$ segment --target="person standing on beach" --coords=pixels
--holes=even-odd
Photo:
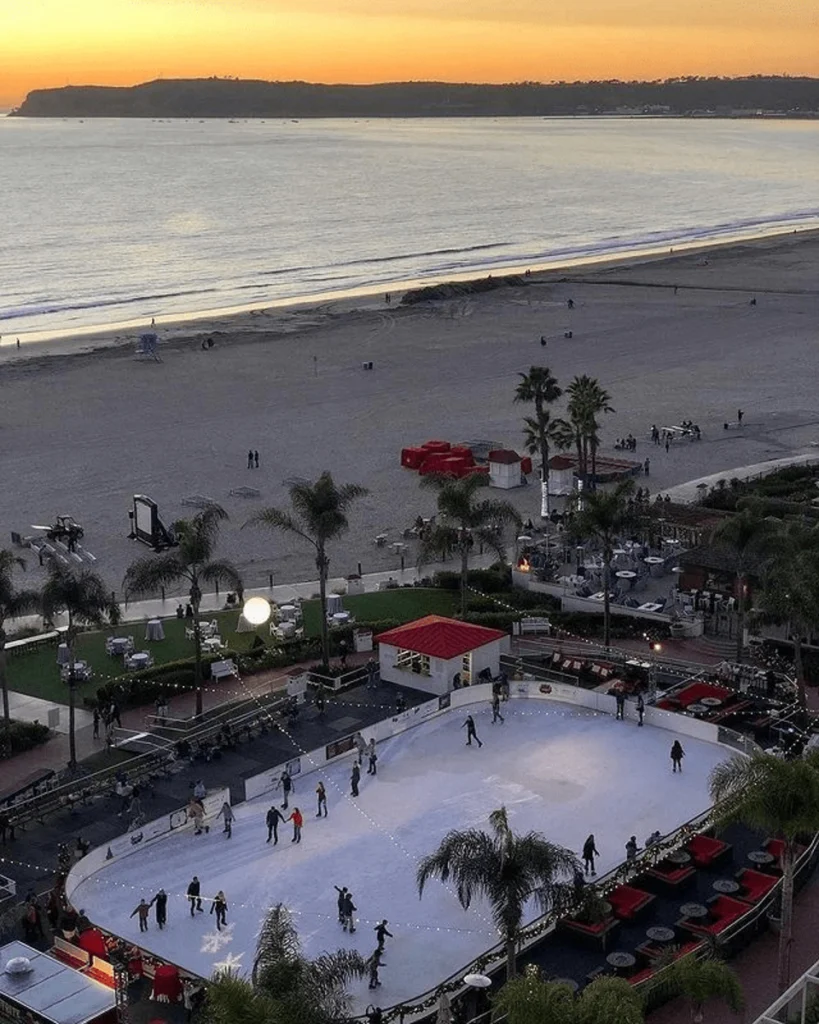
[[[252,469],[253,467],[253,451],[248,449],[247,458],[247,468]]]
[[[742,409],[740,407],[737,411],[737,420],[738,426],[741,426],[744,413]]]
[[[259,454],[258,450],[254,450],[253,454],[254,466],[256,469],[260,468],[259,458]]]

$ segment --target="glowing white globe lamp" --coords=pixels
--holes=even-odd
[[[267,622],[271,615],[271,606],[266,598],[260,596],[256,596],[248,599],[244,604],[242,613],[245,619],[253,626],[260,626]]]

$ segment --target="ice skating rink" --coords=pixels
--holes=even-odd
[[[507,722],[493,725],[487,705],[474,705],[473,712],[483,749],[465,746],[465,709],[453,710],[380,745],[377,779],[367,777],[365,761],[359,798],[349,798],[350,755],[319,772],[295,777],[292,801],[306,815],[302,843],[291,844],[291,826],[280,827],[278,846],[266,845],[265,813],[277,793],[238,806],[231,840],[214,821],[210,833],[196,838],[188,828],[104,868],[77,887],[71,900],[97,924],[205,977],[221,966],[250,970],[259,926],[267,908],[280,901],[291,910],[307,955],[346,946],[369,956],[376,946],[373,928],[384,917],[394,938],[387,940],[377,1004],[386,1007],[416,997],[461,968],[498,940],[482,903],[463,912],[453,893],[434,881],[419,901],[415,881],[416,864],[451,828],[486,827],[490,811],[505,804],[515,831],[535,830],[577,852],[590,831],[596,834],[601,874],[625,858],[624,845],[633,833],[640,844],[655,828],[664,833],[708,808],[707,777],[713,766],[731,754],[726,748],[684,737],[684,774],[672,774],[669,756],[673,733],[556,702],[516,699],[501,706]],[[219,934],[209,905],[192,920],[183,894],[194,873],[201,879],[203,896],[224,890],[228,902],[227,927]],[[149,933],[139,936],[137,919],[128,917],[143,895],[149,900],[161,885],[170,893],[167,927],[158,932],[152,912]],[[357,932],[347,936],[338,925],[334,885],[351,888],[357,910]],[[319,777],[327,786],[329,817],[316,820],[314,790]],[[372,999],[365,980],[352,986],[353,1011],[359,1014]]]

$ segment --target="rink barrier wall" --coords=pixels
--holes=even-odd
[[[66,879],[65,890],[69,903],[78,886],[112,862],[143,850],[157,840],[173,832],[179,831],[192,824],[188,817],[186,808],[182,807],[151,821],[92,850],[72,867]],[[203,801],[206,819],[217,814],[225,802],[230,802],[230,788],[222,788],[206,795]]]
[[[374,737],[377,744],[453,709],[463,708],[476,704],[491,704],[492,684],[485,683],[454,690],[336,740],[328,744],[245,780],[245,799],[249,800],[274,791],[282,771],[297,762],[297,771],[289,774],[305,776],[320,770],[327,764],[356,751],[355,737],[360,734],[366,744]],[[723,727],[646,704],[644,719],[645,724],[703,741],[728,746],[747,755],[758,749],[753,740]],[[548,700],[571,704],[614,717],[616,712],[616,698],[607,694],[569,684],[525,679],[510,682],[510,698]],[[636,702],[626,700],[624,719],[637,722]]]

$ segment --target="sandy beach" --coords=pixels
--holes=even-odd
[[[220,551],[242,567],[248,587],[312,576],[309,548],[240,526],[260,505],[286,503],[286,480],[330,469],[338,480],[362,483],[371,493],[353,512],[351,533],[332,551],[331,574],[399,568],[390,546],[417,514],[431,514],[435,497],[398,464],[401,447],[435,437],[456,441],[489,439],[514,447],[520,445],[522,408],[511,403],[518,374],[534,364],[548,364],[564,386],[576,373],[595,375],[610,392],[616,412],[603,423],[604,448],[631,431],[640,441],[636,456],[651,459],[650,487],[655,492],[701,475],[804,451],[819,440],[819,401],[815,389],[816,326],[819,309],[819,233],[797,234],[533,274],[525,287],[408,307],[384,304],[383,295],[277,308],[175,325],[160,325],[162,364],[133,359],[134,333],[49,341],[16,349],[6,336],[0,346],[0,431],[4,487],[0,496],[0,528],[5,538],[66,512],[86,527],[85,545],[97,558],[96,568],[117,588],[129,561],[149,550],[128,540],[128,510],[135,492],[155,498],[166,522],[190,513],[184,499],[202,495],[222,503],[231,515]],[[667,453],[646,441],[650,426],[677,423],[687,417],[704,431],[701,444],[680,444]],[[537,485],[506,493],[526,516],[538,513]],[[261,468],[246,469],[247,448],[259,449]],[[741,406],[745,413],[742,429],[723,430]],[[260,491],[258,499],[229,495],[242,486]],[[375,547],[374,537],[387,533],[387,547]],[[206,336],[216,343],[208,352],[201,349]]]

